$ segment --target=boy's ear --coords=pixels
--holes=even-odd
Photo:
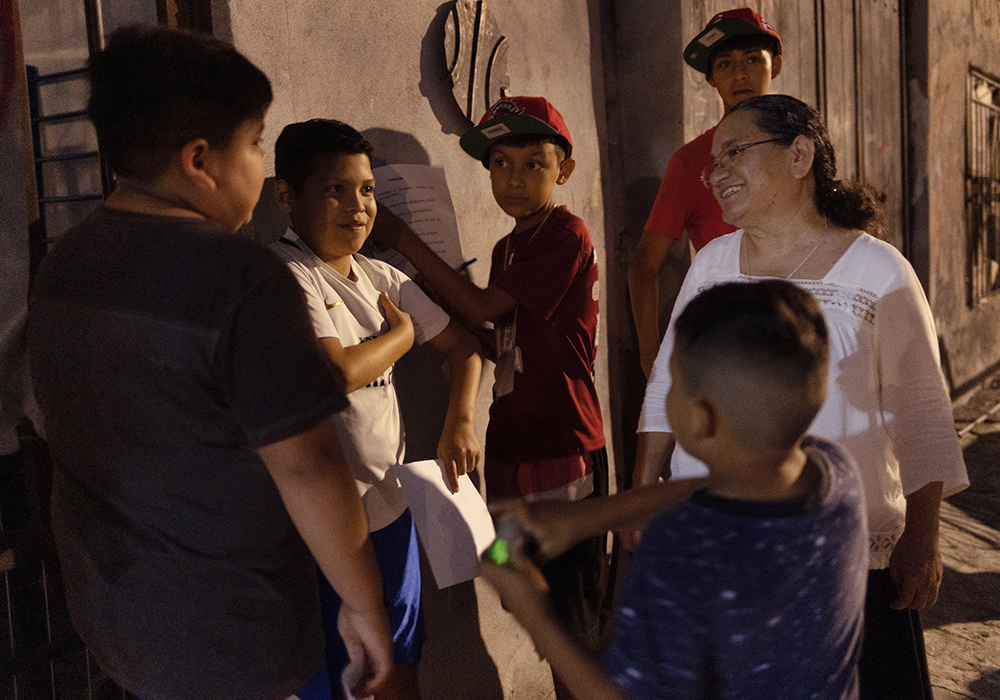
[[[690,428],[694,436],[698,439],[710,439],[716,436],[719,427],[717,407],[707,399],[702,398],[695,401],[691,414],[691,421]]]
[[[289,215],[292,213],[294,198],[294,190],[288,182],[283,180],[275,180],[275,189],[274,191],[276,204],[281,212]]]
[[[782,55],[781,54],[772,57],[771,79],[776,78],[780,73],[782,65]]]
[[[180,164],[180,169],[184,176],[200,187],[214,189],[216,185],[215,178],[210,174],[209,161],[211,148],[207,140],[203,138],[198,138],[187,143],[183,146],[178,155]]]
[[[565,158],[559,165],[559,174],[557,178],[556,183],[560,185],[564,184],[569,179],[575,168],[575,160],[571,158]]]

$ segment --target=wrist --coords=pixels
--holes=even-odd
[[[464,410],[449,410],[446,415],[445,420],[445,425],[453,429],[466,428],[471,428],[474,422],[472,414]]]

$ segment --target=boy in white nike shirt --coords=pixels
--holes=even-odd
[[[342,440],[356,470],[355,476],[369,522],[369,528],[383,580],[384,597],[394,637],[396,667],[376,700],[419,698],[417,668],[424,637],[420,600],[419,558],[413,526],[398,480],[386,471],[404,460],[404,434],[393,378],[393,365],[415,343],[429,342],[445,355],[450,371],[451,389],[445,427],[437,448],[452,490],[458,490],[458,476],[476,468],[481,450],[473,431],[473,413],[482,367],[473,335],[456,323],[411,280],[390,265],[357,254],[370,232],[376,215],[370,144],[354,128],[335,120],[315,119],[286,126],[276,142],[276,197],[280,209],[291,217],[292,226],[272,248],[284,259],[301,284],[317,336],[345,376],[349,407],[336,417]],[[337,598],[330,587],[322,584],[330,677],[337,679],[349,660],[335,629]]]

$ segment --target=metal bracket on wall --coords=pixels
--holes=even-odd
[[[445,27],[445,53],[453,87],[452,92],[461,110],[472,124],[476,123],[492,104],[509,94],[510,80],[507,61],[508,43],[505,37],[500,34],[496,21],[488,11],[484,0],[456,0],[446,20]]]

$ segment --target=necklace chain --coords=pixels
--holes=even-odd
[[[828,231],[828,220],[825,219],[824,233],[818,237],[815,245],[791,272],[783,278],[787,280],[792,278],[812,256],[825,238]],[[750,269],[750,264],[748,242],[744,240],[743,251],[744,260],[746,271],[746,275],[749,277],[753,276]]]
[[[521,247],[520,251],[523,251],[531,242],[540,229],[544,226],[555,207],[553,205],[545,214],[544,218],[540,222],[532,231],[525,244]],[[513,255],[510,251],[510,243],[513,236],[513,232],[507,239],[505,244],[504,259],[504,271],[509,268],[513,261]]]

